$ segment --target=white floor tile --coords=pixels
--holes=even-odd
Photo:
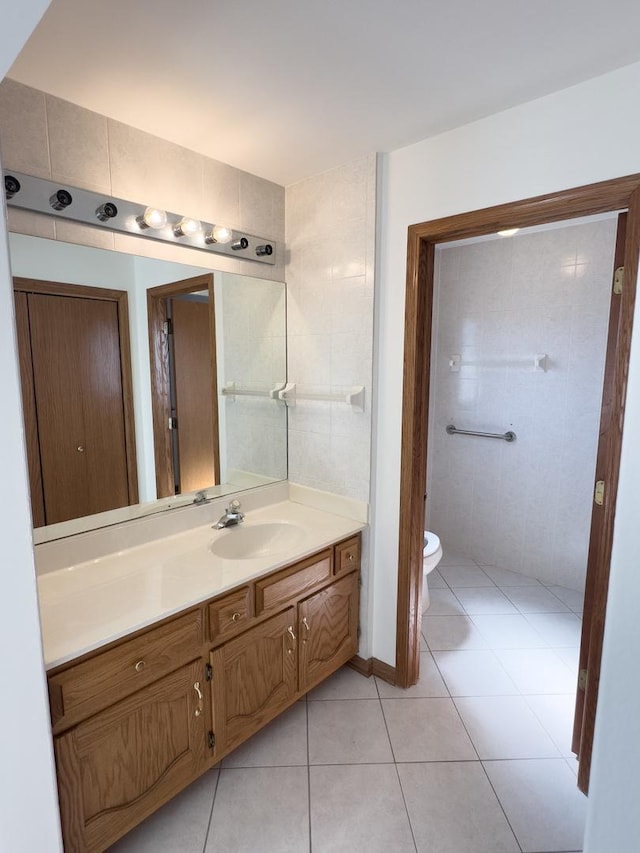
[[[579,646],[574,646],[569,648],[555,647],[553,648],[556,653],[574,673],[578,674],[579,664],[580,650]]]
[[[221,769],[205,853],[256,853],[301,853],[309,848],[308,771],[306,767]]]
[[[527,649],[525,650],[496,650],[495,654],[521,693],[530,695],[547,694],[568,694],[575,690],[575,675],[555,653],[552,649]]]
[[[428,589],[445,589],[449,587],[441,575],[438,569],[433,569],[428,575]]]
[[[379,700],[337,700],[308,702],[309,761],[310,765],[364,763],[386,763],[394,760]]]
[[[554,613],[569,612],[569,608],[556,596],[543,586],[533,587],[520,587],[505,588],[505,594],[516,606],[523,613]]]
[[[479,762],[438,762],[425,764],[401,764],[398,768],[403,791],[413,830],[418,853],[517,853],[519,847]]]
[[[476,697],[456,698],[455,702],[466,729],[481,759],[545,758],[558,757],[560,753],[551,738],[522,696],[496,696],[494,697]]]
[[[174,853],[179,850],[183,853],[201,853],[204,846],[212,808],[218,773],[217,768],[203,775],[109,849],[109,853]]]
[[[494,583],[482,569],[476,566],[445,566],[441,568],[441,574],[445,581],[451,588],[466,587],[481,587],[485,586],[494,587]]]
[[[311,843],[314,853],[353,853],[360,850],[369,853],[414,853],[415,848],[395,765],[343,765],[343,766],[310,767]]]
[[[395,762],[449,761],[472,760],[477,759],[477,754],[463,726],[457,711],[451,699],[439,698],[417,699],[382,699],[384,715],[392,745]]]
[[[479,588],[461,588],[456,590],[456,595],[461,602],[466,612],[471,615],[480,614],[506,614],[518,612],[515,606],[505,595],[500,589],[493,587],[483,587]]]
[[[425,638],[424,633],[421,633],[420,644],[420,652],[422,652],[429,651],[429,647]]]
[[[582,849],[587,798],[576,788],[576,779],[564,759],[533,759],[527,760],[484,762],[484,766],[524,853],[544,851],[574,851]]]
[[[422,698],[433,697],[448,697],[449,693],[431,654],[429,651],[420,653],[420,676],[418,682],[410,688],[405,689],[393,686],[380,679],[376,679],[379,694],[381,698],[405,698],[418,697]]]
[[[486,649],[488,644],[470,617],[466,615],[426,615],[422,621],[424,635],[431,650],[452,650],[475,649]]]
[[[582,623],[578,616],[572,613],[550,613],[546,614],[538,613],[527,614],[527,619],[532,625],[547,641],[552,647],[579,647],[582,627]]]
[[[378,697],[375,680],[372,676],[367,678],[348,666],[344,666],[308,694],[308,700],[365,699],[374,699]]]
[[[233,767],[307,766],[307,709],[305,703],[298,702],[238,747],[223,760],[222,767],[226,768]]]
[[[494,652],[489,650],[468,650],[464,651],[442,651],[434,652],[434,658],[452,696],[468,696],[513,695],[519,693],[518,689],[498,660]]]
[[[542,695],[525,697],[527,702],[564,757],[569,759],[574,757],[571,747],[576,698],[575,691],[573,694],[563,695]]]
[[[452,615],[465,613],[462,605],[458,599],[450,589],[430,589],[430,605],[423,615],[427,615],[431,616],[438,615]]]
[[[496,566],[481,565],[486,574],[500,587],[523,586],[532,586],[541,585],[538,580],[526,575]]]
[[[548,643],[543,638],[533,627],[522,614],[475,614],[471,619],[486,640],[488,648],[497,649],[542,648],[548,647]]]
[[[446,566],[475,566],[476,564],[474,560],[465,556],[457,555],[445,548],[443,554],[443,556],[439,564],[439,568]]]
[[[568,606],[570,610],[581,615],[583,608],[584,596],[583,592],[565,588],[560,586],[551,585],[547,587],[548,589]]]

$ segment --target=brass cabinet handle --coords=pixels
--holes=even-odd
[[[84,452],[85,449],[84,446],[80,445],[78,446],[77,447],[77,451],[81,453]]]
[[[140,672],[144,669],[145,665],[145,661],[144,660],[140,660],[135,663],[134,668],[136,672]]]
[[[303,639],[303,643],[306,643],[308,639],[308,635],[310,634],[310,627],[306,617],[303,617],[301,624],[305,629],[307,633],[307,636]]]
[[[241,614],[238,612],[234,612],[232,615],[232,620],[233,622],[237,622],[240,618]]]
[[[356,558],[354,553],[348,553],[348,558],[349,562],[354,562]]]
[[[292,654],[294,649],[295,649],[296,643],[296,636],[295,634],[292,626],[287,627],[287,633],[291,638],[293,642],[293,648],[289,648],[288,650],[288,654]]]
[[[200,682],[196,681],[193,686],[197,694],[198,698],[198,705],[195,711],[195,716],[198,717],[201,715],[203,708],[203,695],[200,689]]]

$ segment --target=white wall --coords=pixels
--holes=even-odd
[[[548,229],[526,229],[509,239],[495,237],[468,244],[445,244],[436,251],[428,478],[427,527],[438,534],[448,556],[469,557],[481,565],[498,566],[574,590],[584,590],[600,415],[617,216]],[[475,437],[449,436],[444,428],[451,423],[462,429],[516,433],[516,442],[509,443]],[[534,370],[535,355],[545,353],[547,370]],[[462,356],[460,369],[452,372],[449,363],[453,354]]]
[[[383,163],[382,198],[382,233],[379,308],[380,326],[377,352],[378,392],[373,548],[374,620],[373,655],[393,664],[395,658],[395,631],[402,388],[398,380],[402,375],[407,226],[415,223],[640,171],[640,116],[629,108],[629,97],[640,89],[640,63],[596,79],[387,155]],[[640,737],[636,727],[640,711],[640,686],[636,679],[616,678],[619,656],[635,660],[640,654],[640,631],[627,629],[628,612],[620,609],[620,602],[640,601],[640,576],[632,562],[632,553],[638,553],[637,502],[627,470],[639,465],[637,441],[633,447],[628,433],[622,461],[625,487],[621,489],[613,559],[614,593],[608,615],[603,677],[608,694],[600,701],[586,849],[589,853],[628,853],[637,848],[635,777],[629,769],[640,765]],[[610,744],[600,733],[615,728],[615,745],[626,745],[629,754],[620,768],[610,768],[610,778],[598,777]],[[640,393],[640,365],[636,365],[627,391],[637,424]],[[619,804],[615,815],[608,807],[614,797]],[[613,132],[623,117],[624,132]],[[636,323],[640,325],[640,306],[636,313]]]
[[[2,695],[0,706],[0,724],[3,734],[0,750],[0,852],[5,853],[29,853],[36,850],[48,853],[61,850],[56,790],[34,571],[26,461],[20,399],[16,342],[13,330],[13,303],[9,265],[5,207],[2,201],[0,212],[0,316],[6,318],[0,341],[0,393],[4,402],[0,466],[3,478],[2,502],[0,514],[0,539],[2,543],[3,588],[0,598],[0,632]],[[44,0],[25,0],[20,4],[11,4],[3,9],[3,25],[0,29],[0,77],[6,72],[48,5]]]

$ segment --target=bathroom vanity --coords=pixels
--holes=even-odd
[[[64,843],[67,853],[87,853],[104,850],[356,654],[358,650],[358,623],[361,522],[285,502],[257,513],[237,530],[212,531],[211,525],[39,578],[45,648]],[[132,603],[129,631],[118,612],[118,638],[109,637],[118,600],[125,612],[133,590],[145,601]]]

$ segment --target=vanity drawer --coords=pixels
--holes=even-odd
[[[251,591],[249,586],[245,586],[210,603],[208,609],[210,640],[224,639],[247,627],[250,619],[252,618]]]
[[[312,557],[257,581],[255,586],[256,602],[256,615],[283,605],[305,594],[323,582],[331,578],[333,566],[333,552],[329,550],[317,554]]]
[[[335,574],[351,571],[360,568],[361,552],[361,537],[358,535],[336,545],[335,548]]]
[[[204,640],[202,608],[187,613],[163,625],[49,677],[49,690],[54,734],[86,718],[176,669],[180,665],[200,656]]]

